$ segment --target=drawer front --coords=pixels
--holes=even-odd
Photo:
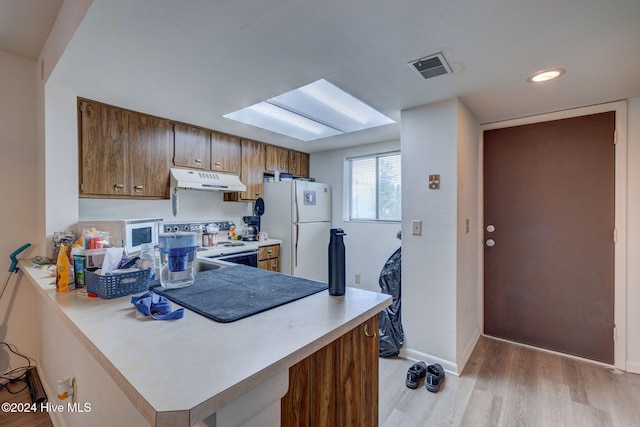
[[[265,260],[273,258],[278,258],[279,256],[280,244],[276,245],[263,246],[259,248],[259,260]]]
[[[260,269],[278,272],[280,271],[279,264],[279,258],[274,258],[272,259],[264,260],[258,262],[258,266]]]

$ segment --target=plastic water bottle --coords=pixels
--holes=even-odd
[[[153,244],[149,243],[141,244],[140,260],[150,260],[150,264],[148,268],[149,270],[149,280],[153,280],[155,277],[156,266],[155,265],[155,257],[154,248]]]
[[[329,283],[329,294],[335,296],[341,296],[345,294],[345,248],[343,238],[346,234],[343,229],[330,229],[330,241],[328,249]]]

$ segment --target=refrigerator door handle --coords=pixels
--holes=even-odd
[[[293,194],[292,192],[294,202],[295,204],[295,217],[292,222],[299,222],[300,220],[299,212],[298,199],[297,187],[295,181],[293,183]]]
[[[294,255],[294,266],[297,267],[298,244],[299,232],[299,227],[297,223],[295,226],[295,236]]]

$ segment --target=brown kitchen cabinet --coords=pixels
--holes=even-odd
[[[79,99],[80,151],[80,197],[129,198],[167,198],[169,182],[169,160],[172,147],[172,135],[169,122],[100,103]]]
[[[174,155],[173,162],[175,166],[190,168],[210,170],[210,133],[204,129],[180,123],[174,123]]]
[[[289,152],[289,172],[295,177],[300,177],[309,178],[309,154],[291,150]]]
[[[250,202],[254,201],[258,198],[263,196],[263,185],[265,161],[265,144],[255,141],[242,139],[241,142],[241,167],[240,178],[247,188],[246,192],[232,193],[225,193],[224,198],[225,201],[239,201]]]
[[[273,245],[263,246],[259,247],[258,262],[258,266],[260,269],[273,271],[278,273],[280,270],[280,257],[279,259],[280,245],[278,244]]]
[[[214,171],[239,175],[241,166],[241,145],[240,138],[222,134],[215,132],[211,132],[211,156],[210,167],[212,171]]]
[[[169,178],[171,165],[170,161],[173,143],[172,125],[170,121],[132,112],[130,116],[129,127],[129,170],[131,195],[139,197],[151,197],[164,198],[168,197]]]
[[[281,426],[378,426],[378,316],[376,315],[289,369],[289,389],[281,402]]]
[[[265,150],[265,171],[273,173],[274,172],[289,173],[289,150],[284,148],[270,145],[266,145]]]

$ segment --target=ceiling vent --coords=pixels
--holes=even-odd
[[[442,53],[438,53],[433,55],[410,62],[409,65],[416,73],[426,79],[432,78],[444,74],[452,74],[452,70],[447,63]]]

